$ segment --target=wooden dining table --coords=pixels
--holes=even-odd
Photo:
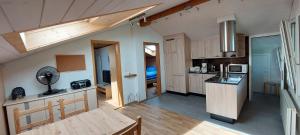
[[[81,114],[70,117],[63,120],[57,121],[53,123],[36,128],[19,134],[20,135],[111,135],[129,127],[135,123],[135,121],[128,117],[113,109],[107,105],[105,105],[93,110],[92,110],[88,112],[81,113]]]

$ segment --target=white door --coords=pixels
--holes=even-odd
[[[264,89],[264,82],[266,82],[270,80],[270,59],[269,55],[265,54],[253,54],[252,57],[252,79],[251,77],[252,85],[252,91],[256,92],[260,92],[263,93]]]

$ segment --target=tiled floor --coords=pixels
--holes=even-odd
[[[239,118],[235,124],[230,124],[218,121],[210,118],[208,113],[206,111],[205,97],[195,96],[192,95],[188,96],[184,96],[166,93],[161,96],[153,98],[149,100],[145,101],[146,104],[155,106],[185,115],[189,116],[196,119],[203,121],[207,121],[216,124],[220,126],[238,131],[246,134],[261,135],[284,135],[280,114],[279,97],[270,95],[257,94],[257,93],[253,94],[253,100],[250,102],[246,102],[242,110]]]

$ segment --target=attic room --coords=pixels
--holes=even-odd
[[[101,134],[110,135],[210,135],[300,135],[300,42],[299,38],[300,16],[300,0],[122,0],[0,0],[0,135],[30,135],[34,134],[61,135],[78,134],[97,135]]]

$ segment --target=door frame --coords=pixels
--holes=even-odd
[[[145,81],[145,85],[146,99],[147,97],[147,87],[146,72],[146,62],[145,47],[148,45],[155,45],[156,47],[156,64],[155,64],[157,68],[157,82],[156,80],[157,85],[156,88],[157,96],[161,96],[161,92],[162,94],[161,89],[162,88],[161,85],[162,87],[161,82],[161,72],[160,57],[160,48],[159,43],[149,42],[143,42],[143,46],[144,62],[144,67]]]
[[[120,46],[120,43],[116,41],[112,41],[98,40],[91,40],[91,48],[92,60],[93,68],[94,82],[95,86],[97,83],[97,76],[95,60],[95,56],[94,49],[97,45],[98,44],[106,44],[106,46],[114,46],[115,52],[116,64],[116,68],[117,74],[116,72],[117,77],[118,95],[118,103],[120,107],[124,107],[124,101],[123,88],[121,64]],[[102,46],[105,47],[105,45]]]
[[[248,60],[249,66],[249,87],[248,85],[249,89],[249,101],[253,100],[252,99],[252,42],[251,44],[252,38],[266,37],[271,36],[281,35],[280,34],[279,32],[275,32],[273,33],[267,33],[263,34],[251,35],[249,38],[249,62]]]

